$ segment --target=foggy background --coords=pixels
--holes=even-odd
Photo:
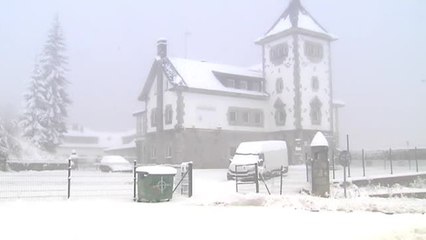
[[[162,36],[169,40],[169,56],[181,57],[240,66],[251,66],[261,62],[261,48],[253,42],[265,33],[286,8],[290,0],[226,0],[204,1],[197,0],[123,1],[81,0],[65,1],[43,0],[35,1],[13,0],[0,0],[0,111],[15,115],[22,109],[23,93],[26,89],[34,66],[36,55],[41,52],[55,15],[58,14],[64,33],[69,61],[67,78],[71,83],[68,89],[73,103],[69,110],[69,123],[78,123],[95,130],[104,131],[121,131],[136,128],[132,113],[141,109],[141,104],[137,100],[156,53],[156,40]],[[318,21],[330,32],[338,36],[339,40],[332,44],[333,83],[335,99],[344,101],[347,105],[341,112],[341,134],[351,134],[352,148],[374,148],[426,146],[426,26],[426,1],[420,0],[321,0],[301,0],[303,4]],[[185,34],[188,48],[185,54]]]

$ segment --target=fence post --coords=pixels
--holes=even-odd
[[[385,150],[383,154],[384,164],[384,170],[386,170],[387,166],[386,152]]]
[[[347,188],[346,184],[347,186],[347,181],[346,168],[347,168],[345,164],[343,170],[344,174],[344,184],[343,182],[344,190],[344,197],[347,198],[347,189],[345,188]]]
[[[137,166],[137,162],[138,161],[134,160],[133,171],[133,200],[135,201],[137,200],[136,193],[136,187],[137,177],[136,170]]]
[[[333,149],[332,151],[332,169],[333,181],[335,178],[335,153]]]
[[[420,171],[419,170],[418,164],[417,151],[417,147],[415,147],[414,154],[414,156],[416,164],[416,172]]]
[[[348,154],[350,150],[349,138],[349,134],[347,134],[347,150]],[[349,161],[348,166],[348,177],[351,177],[351,164]]]
[[[256,193],[259,193],[259,186],[258,171],[258,165],[259,164],[255,163],[255,179],[256,189]]]
[[[306,181],[309,182],[309,171],[308,167],[309,169],[308,162],[308,155],[309,154],[305,153],[305,159],[306,173]]]
[[[193,164],[194,163],[190,162],[188,164],[188,197],[192,197],[193,193]]]
[[[236,190],[237,194],[238,192],[238,177],[237,166],[239,165],[235,165],[235,176]]]
[[[71,185],[71,161],[72,161],[70,157],[68,160],[68,179],[67,194],[67,199],[71,198],[70,197]]]
[[[362,159],[363,173],[363,177],[365,177],[365,152],[363,148],[362,151]]]
[[[407,153],[408,154],[406,154],[408,159],[409,171],[411,171],[411,154],[410,153],[411,151],[408,147]]]
[[[392,155],[392,150],[390,147],[389,152],[389,159],[390,163],[391,175],[393,175],[393,170]]]
[[[280,195],[282,195],[283,180],[283,166],[281,166],[280,179]]]

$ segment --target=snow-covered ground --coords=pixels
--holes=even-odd
[[[349,190],[350,199],[340,198],[342,189],[337,186],[332,186],[332,198],[328,199],[313,197],[299,193],[301,188],[306,187],[305,166],[292,166],[283,180],[283,195],[279,196],[279,177],[266,182],[274,195],[267,195],[264,185],[260,185],[261,194],[254,194],[254,186],[246,185],[240,187],[240,193],[235,193],[235,182],[226,180],[226,169],[194,170],[194,195],[191,199],[176,194],[171,202],[161,203],[132,203],[132,174],[120,173],[103,173],[88,171],[73,171],[72,199],[66,201],[66,174],[57,171],[45,172],[0,173],[0,194],[7,187],[17,189],[32,181],[44,177],[44,181],[55,179],[61,190],[59,198],[24,198],[17,200],[0,202],[0,222],[2,239],[106,239],[224,239],[260,239],[275,238],[310,239],[426,239],[426,200],[419,199],[397,198],[383,199],[366,197],[363,191],[374,191],[378,189],[359,189],[352,186]],[[18,175],[32,177],[24,182],[5,184],[4,179],[12,179]],[[27,186],[26,193],[31,195],[31,189],[35,186]],[[44,192],[42,187],[32,194]],[[416,187],[424,188],[421,183]],[[113,189],[119,190],[118,195]]]

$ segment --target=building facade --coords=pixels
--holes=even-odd
[[[56,153],[57,156],[63,159],[67,159],[74,150],[76,152],[81,162],[96,162],[106,155],[119,155],[124,157],[128,160],[132,160],[136,159],[136,148],[134,140],[136,132],[134,129],[127,132],[111,132],[113,133],[95,131],[85,128],[80,125],[74,124],[68,128],[68,132],[64,134],[63,142],[58,147]]]
[[[137,136],[136,141],[138,160],[143,163],[179,163],[183,161],[192,161],[197,168],[222,168],[227,166],[230,158],[240,142],[262,140],[285,140],[288,145],[291,164],[304,162],[304,156],[308,145],[316,132],[321,130],[333,142],[334,125],[330,44],[336,39],[320,25],[301,4],[299,0],[293,0],[284,12],[262,38],[255,42],[262,48],[263,55],[261,67],[253,68],[244,68],[170,57],[167,54],[167,40],[159,40],[157,47],[158,55],[154,62],[139,98],[144,105],[144,110],[134,114],[137,122]]]

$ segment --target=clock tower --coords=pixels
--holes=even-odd
[[[263,57],[263,73],[266,81],[265,89],[270,95],[270,104],[267,110],[269,131],[283,138],[288,142],[292,156],[292,163],[304,162],[304,154],[310,142],[317,131],[323,132],[333,146],[333,108],[332,79],[330,45],[336,38],[320,25],[304,7],[299,0],[292,0],[286,10],[266,33],[256,43],[262,47]]]

